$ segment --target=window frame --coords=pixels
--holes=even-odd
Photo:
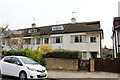
[[[54,37],[51,37],[51,42],[52,44],[60,44],[60,43],[63,43],[63,36],[54,36]],[[57,39],[59,39],[57,40]],[[58,40],[60,40],[58,41]]]
[[[71,35],[71,43],[86,43],[87,41],[87,36],[85,35]]]
[[[91,44],[92,43],[96,43],[97,41],[97,37],[95,36],[91,36],[90,39]]]
[[[82,59],[86,60],[87,58],[87,52],[82,52]]]
[[[9,63],[11,63],[11,58],[13,57],[5,57],[3,61]],[[5,59],[9,58],[9,60],[8,61]]]

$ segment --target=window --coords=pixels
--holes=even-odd
[[[63,30],[65,28],[62,26],[53,26],[52,29],[52,31]]]
[[[83,52],[82,55],[82,59],[87,59],[87,52]]]
[[[71,42],[75,43],[82,42],[86,42],[86,35],[72,35],[71,38]]]
[[[28,33],[33,33],[37,32],[37,29],[32,29],[28,30]]]
[[[5,57],[4,60],[4,62],[6,62],[10,63],[11,57]]]
[[[21,63],[18,58],[13,58],[15,57],[11,58],[11,63],[16,64],[19,62],[20,63]]]
[[[31,38],[28,38],[24,39],[24,44],[30,44],[31,40]]]
[[[37,38],[37,44],[40,44],[40,38]]]
[[[90,42],[96,42],[96,37],[90,37]]]
[[[47,44],[49,43],[49,38],[44,38],[44,43]]]
[[[51,43],[62,43],[63,39],[63,37],[62,36],[58,36],[56,37],[51,37]]]
[[[75,42],[79,42],[79,37],[77,36],[75,36]]]

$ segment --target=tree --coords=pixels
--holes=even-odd
[[[19,34],[15,34],[14,31],[12,31],[9,29],[7,24],[5,28],[2,29],[2,34],[1,34],[2,35],[2,41],[5,42],[7,44],[7,46],[9,46],[12,50],[22,50],[23,49],[24,39],[23,37],[24,37],[24,31],[20,31],[20,33]],[[12,39],[12,38],[16,38],[16,39]],[[17,38],[16,37],[17,37]],[[18,39],[17,39],[18,38]]]

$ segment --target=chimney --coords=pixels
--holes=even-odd
[[[74,23],[76,22],[76,19],[75,18],[71,18],[71,23],[75,24]]]
[[[36,26],[36,24],[34,22],[32,25],[32,28],[35,28]]]

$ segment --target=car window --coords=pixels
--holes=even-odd
[[[23,62],[25,64],[37,64],[37,62],[29,58],[20,58]]]
[[[21,63],[18,58],[12,57],[11,62],[11,63],[16,64],[19,62],[20,63]]]
[[[6,62],[10,63],[11,61],[10,62],[11,58],[12,57],[5,57],[4,60],[4,62]]]

